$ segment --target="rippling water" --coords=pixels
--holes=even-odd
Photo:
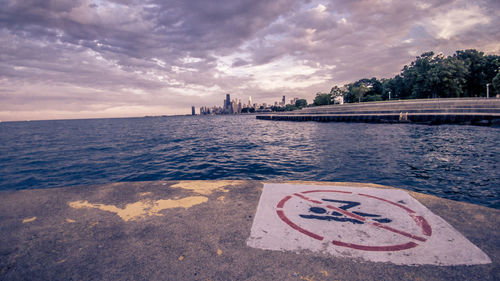
[[[500,209],[500,179],[497,166],[500,153],[500,130],[496,128],[452,125],[433,126],[398,124],[279,122],[256,120],[254,116],[183,116],[177,117],[14,122],[0,123],[0,190],[11,189],[42,188],[106,183],[121,181],[234,179],[344,181],[377,183],[435,195],[455,200],[470,202]]]

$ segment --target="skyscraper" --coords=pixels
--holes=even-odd
[[[192,115],[195,115],[195,106],[192,106]]]
[[[232,102],[231,104],[230,94],[226,94],[226,97],[224,107],[224,112],[229,114],[233,113]]]

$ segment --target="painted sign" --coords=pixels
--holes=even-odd
[[[391,262],[397,264],[428,264],[439,265],[482,264],[491,262],[487,255],[469,241],[445,221],[433,213],[403,190],[387,189],[329,186],[277,184],[265,184],[260,200],[247,244],[252,247],[272,250],[309,251],[326,253],[335,256],[360,258],[371,261],[382,262]]]

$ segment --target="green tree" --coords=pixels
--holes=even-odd
[[[345,85],[344,88],[347,89],[343,94],[344,98],[344,102],[349,103],[365,101],[375,101],[382,100],[382,96],[384,89],[383,83],[374,77],[370,79],[364,78],[359,80],[353,83]]]
[[[286,110],[286,108],[284,107],[276,106],[272,106],[271,109],[272,111],[277,112],[282,112]]]
[[[374,77],[370,79],[365,79],[361,82],[369,90],[365,93],[364,97],[364,101],[378,101],[382,100],[383,88],[381,81]]]
[[[385,99],[389,99],[389,94],[391,98],[392,99],[402,99],[406,98],[410,95],[408,89],[409,88],[404,85],[404,80],[400,75],[396,75],[395,77],[391,79],[387,79],[384,83],[385,87],[384,92]]]
[[[255,108],[251,107],[250,108],[246,107],[244,109],[243,107],[241,112],[244,113],[253,113],[255,112]]]
[[[499,67],[498,72],[494,78],[493,77],[492,82],[493,88],[494,90],[497,95],[500,94],[500,69]]]
[[[339,87],[337,86],[335,86],[331,88],[330,93],[334,98],[336,97],[340,97],[344,95],[344,90],[343,90]]]
[[[449,57],[443,60],[442,60],[433,68],[432,72],[435,72],[432,77],[436,77],[435,86],[434,90],[436,91],[434,96],[445,97],[462,97],[466,94],[464,90],[466,83],[466,77],[468,74],[468,70],[463,61],[460,60],[455,57]]]
[[[316,106],[333,104],[333,98],[331,94],[329,93],[322,93],[318,92],[313,102],[314,105]]]
[[[297,101],[296,99],[295,106],[298,108],[302,108],[307,106],[307,100],[305,99],[298,99]]]
[[[351,91],[355,98],[357,98],[358,102],[361,102],[366,93],[369,91],[368,87],[363,84],[361,84],[361,85],[353,87]]]
[[[433,85],[436,81],[435,73],[431,71],[435,64],[439,62],[442,58],[442,56],[434,56],[434,52],[430,51],[423,54],[417,57],[415,61],[410,64],[410,66],[405,66],[401,74],[405,87],[404,92],[409,93],[409,98],[429,98],[434,97],[437,93],[433,87]]]
[[[352,93],[353,86],[354,88],[354,83],[350,83],[343,86],[347,89],[347,90],[345,94],[344,95],[344,102],[347,103],[353,103],[357,101],[357,100],[353,92]]]
[[[330,94],[332,97],[332,102],[335,103],[335,99],[337,98],[344,97],[346,93],[345,87],[343,88],[337,87],[339,86],[335,86],[330,89]]]
[[[408,65],[405,65],[400,74],[390,79],[377,80],[376,78],[364,78],[352,83],[344,85],[345,90],[342,94],[346,103],[382,100],[389,99],[389,92],[392,99],[423,98],[452,97],[470,97],[486,95],[486,84],[492,83],[491,94],[500,92],[500,55],[488,55],[473,49],[457,51],[453,56],[446,57],[440,54],[436,55],[432,51],[423,53]],[[328,104],[329,100],[322,93],[318,93],[314,104]],[[343,92],[336,86],[330,91],[330,95],[334,97]]]
[[[469,49],[467,50],[462,50],[456,51],[454,57],[460,60],[464,63],[468,70],[468,75],[466,76],[465,95],[471,97],[477,96],[481,96],[482,92],[485,92],[485,86],[487,82],[486,76],[484,70],[486,62],[484,55],[484,53],[473,49]]]

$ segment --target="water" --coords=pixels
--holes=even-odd
[[[15,122],[0,123],[0,190],[56,187],[97,184],[124,181],[241,179],[266,180],[297,180],[365,182],[387,185],[500,209],[500,179],[497,168],[500,151],[500,130],[496,128],[452,125],[433,126],[398,124],[279,122],[256,120],[254,116],[183,116],[179,117],[81,120]]]

